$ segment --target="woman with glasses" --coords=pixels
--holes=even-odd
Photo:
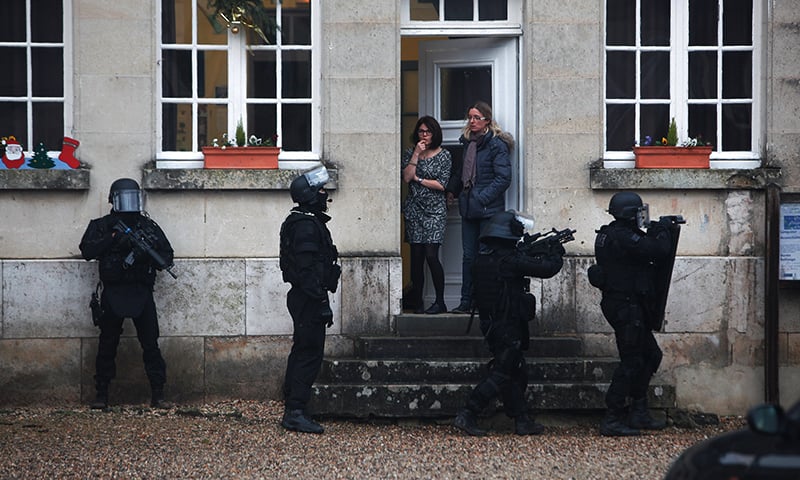
[[[478,251],[478,239],[482,228],[494,214],[505,210],[505,193],[511,182],[511,167],[509,154],[514,144],[513,136],[503,131],[493,118],[491,108],[486,102],[480,101],[468,108],[467,121],[459,141],[464,147],[464,154],[461,167],[460,186],[458,197],[460,214],[462,218],[462,276],[461,299],[459,306],[452,310],[452,313],[470,313],[472,309],[472,266]]]
[[[451,173],[451,156],[448,150],[442,148],[442,130],[437,120],[429,116],[424,116],[418,120],[411,136],[413,146],[404,151],[401,161],[402,180],[408,184],[408,193],[402,207],[405,223],[405,241],[410,244],[411,255],[410,259],[411,287],[407,290],[404,304],[416,313],[435,314],[443,313],[447,311],[444,301],[444,271],[438,256],[439,249],[443,241],[446,222],[447,208],[445,188]],[[428,309],[424,309],[422,296],[424,280],[423,266],[427,261],[435,291],[436,299]]]

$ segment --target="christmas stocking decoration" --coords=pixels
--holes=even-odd
[[[62,150],[60,155],[59,155],[58,159],[65,163],[71,168],[75,169],[80,166],[80,162],[74,157],[74,153],[80,144],[78,140],[68,137],[64,137],[63,142]]]

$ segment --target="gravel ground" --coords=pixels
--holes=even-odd
[[[285,478],[360,479],[368,478],[439,479],[472,478],[583,479],[660,479],[673,459],[687,447],[707,437],[745,426],[742,417],[721,417],[719,425],[690,429],[669,428],[663,431],[630,438],[608,438],[598,435],[594,416],[543,416],[539,420],[547,426],[542,436],[521,437],[513,434],[510,422],[497,420],[490,436],[478,438],[464,436],[447,422],[364,422],[336,419],[322,420],[326,432],[322,436],[289,432],[279,426],[283,406],[277,402],[234,401],[198,406],[183,406],[161,411],[139,406],[114,407],[107,411],[92,411],[85,407],[0,409],[0,478],[98,478],[203,478],[226,479]]]

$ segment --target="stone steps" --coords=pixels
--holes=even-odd
[[[355,339],[355,355],[351,358],[326,358],[314,386],[309,408],[314,414],[332,417],[379,418],[427,418],[452,417],[462,408],[475,385],[485,377],[487,362],[491,356],[479,331],[477,317],[467,334],[469,315],[401,315],[395,318],[396,335],[359,337]],[[614,358],[584,357],[582,341],[574,336],[531,337],[530,349],[526,352],[529,374],[529,385],[526,393],[529,407],[532,412],[547,410],[601,410],[605,408],[604,398],[618,360]],[[649,394],[651,408],[672,408],[675,403],[675,388],[669,385],[652,385]],[[493,409],[502,408],[498,402]]]

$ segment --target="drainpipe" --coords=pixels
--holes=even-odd
[[[779,404],[779,295],[780,213],[780,186],[774,183],[766,185],[765,232],[765,293],[764,297],[765,307],[764,313],[765,359],[765,401],[774,404]]]

